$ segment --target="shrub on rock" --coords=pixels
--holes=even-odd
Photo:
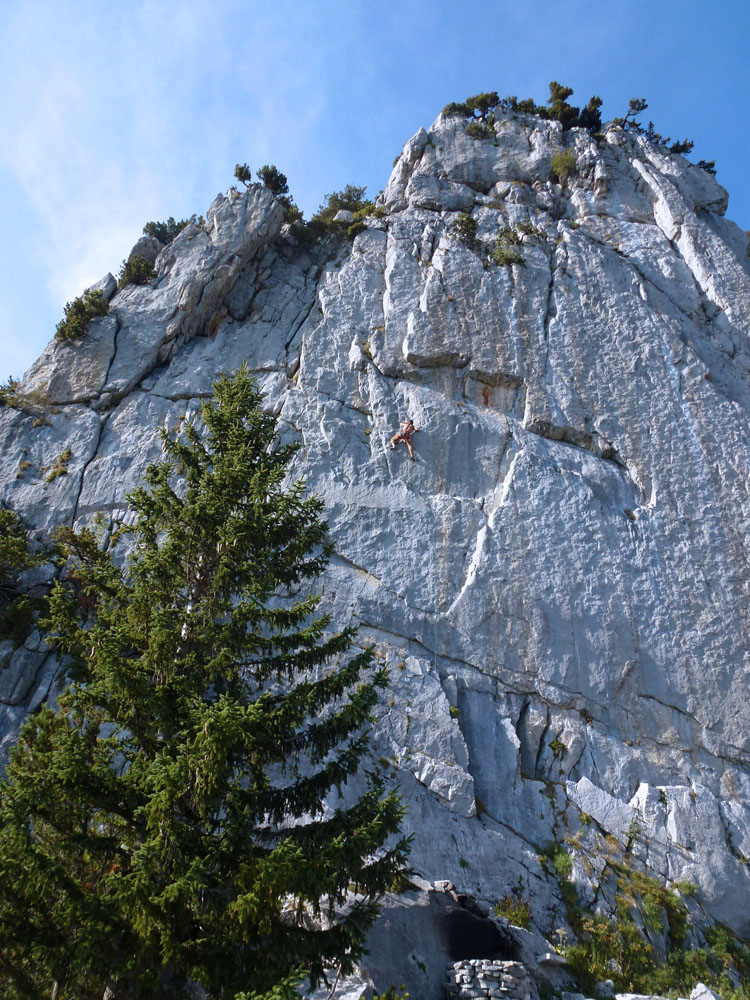
[[[565,149],[557,151],[552,157],[550,164],[550,179],[564,185],[568,178],[576,172],[577,160],[575,153],[572,149]]]
[[[263,165],[257,171],[257,175],[260,182],[277,197],[288,194],[289,189],[287,177],[273,165]]]
[[[141,285],[149,283],[154,277],[156,273],[154,265],[149,261],[138,255],[133,254],[128,259],[123,261],[118,277],[118,288],[121,289],[130,284]]]
[[[81,296],[66,304],[64,308],[64,318],[56,325],[55,340],[65,342],[80,339],[86,334],[90,320],[95,317],[106,315],[109,309],[109,303],[104,297],[101,291],[93,291],[89,289]]]
[[[460,213],[452,223],[450,229],[452,235],[471,249],[476,249],[477,245],[477,233],[478,223],[469,213]]]
[[[246,163],[244,164],[235,164],[234,176],[237,180],[246,185],[246,186],[250,184],[252,177],[252,171]]]
[[[171,216],[164,222],[149,222],[144,225],[143,230],[144,234],[158,240],[165,246],[173,240],[187,225],[192,224],[200,226],[204,223],[203,217],[193,214],[191,217],[177,221]]]

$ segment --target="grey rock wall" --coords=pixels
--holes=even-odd
[[[723,217],[728,195],[709,174],[635,136],[611,129],[602,141],[520,114],[496,125],[496,140],[469,139],[460,120],[442,117],[407,143],[380,200],[389,211],[327,261],[321,249],[305,250],[282,232],[282,210],[262,187],[215,199],[203,230],[190,226],[158,254],[153,284],[121,290],[81,345],[51,345],[24,379],[24,391],[48,402],[43,418],[15,410],[0,411],[0,479],[3,499],[45,533],[56,523],[108,522],[126,511],[125,497],[159,453],[158,431],[193,417],[216,376],[245,360],[255,369],[284,436],[302,442],[295,470],[325,502],[336,552],[321,588],[336,622],[358,621],[392,671],[375,747],[402,788],[414,841],[412,864],[426,880],[447,879],[491,905],[521,885],[539,929],[548,934],[562,921],[556,887],[537,858],[541,844],[572,839],[577,883],[589,902],[605,907],[614,897],[602,859],[604,848],[629,854],[662,880],[695,882],[700,892],[687,902],[696,919],[717,919],[750,936],[750,733],[748,609],[750,354],[750,265],[745,234]],[[6,741],[52,685],[55,666],[31,640],[0,677]],[[497,267],[487,256],[500,226],[523,224],[523,265]],[[576,151],[578,172],[563,187],[550,181],[550,158],[565,145]],[[416,461],[386,443],[407,414],[417,423]],[[478,248],[467,247],[451,234],[456,212],[470,212],[478,224]],[[66,446],[73,453],[66,474],[47,484],[43,473]]]

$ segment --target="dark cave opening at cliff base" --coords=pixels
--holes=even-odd
[[[440,916],[439,925],[446,949],[452,962],[478,958],[505,961],[517,961],[520,956],[519,946],[509,932],[505,931],[489,918],[480,916],[459,906],[448,906]]]

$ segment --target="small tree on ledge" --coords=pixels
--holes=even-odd
[[[289,190],[287,178],[275,165],[262,165],[256,172],[260,182],[277,197],[287,195]]]
[[[251,170],[247,164],[235,164],[234,177],[240,182],[245,184],[246,188],[250,184],[252,177]]]
[[[203,405],[203,433],[189,423],[179,441],[165,436],[166,461],[148,468],[145,487],[132,493],[134,549],[123,571],[87,531],[63,533],[70,569],[51,595],[48,622],[52,645],[65,657],[72,682],[55,709],[45,707],[25,725],[0,791],[0,981],[4,998],[100,999],[107,985],[116,998],[184,998],[187,983],[198,982],[209,999],[279,989],[296,969],[318,977],[327,964],[351,970],[377,912],[378,900],[403,870],[408,846],[404,838],[389,846],[403,811],[395,794],[385,794],[375,773],[361,774],[370,720],[386,675],[373,667],[370,651],[352,653],[353,629],[330,634],[328,617],[315,614],[319,599],[293,595],[325,567],[330,552],[319,499],[306,497],[303,484],[284,485],[294,446],[275,443],[275,419],[259,409],[261,399],[246,369],[215,383],[215,400]],[[335,807],[326,801],[356,773],[365,778],[365,791]]]

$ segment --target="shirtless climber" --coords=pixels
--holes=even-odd
[[[411,436],[419,430],[415,427],[410,417],[405,421],[400,421],[400,431],[393,436],[390,441],[390,448],[395,449],[396,445],[399,441],[403,441],[406,445],[412,462],[415,458],[414,450],[410,440]]]

